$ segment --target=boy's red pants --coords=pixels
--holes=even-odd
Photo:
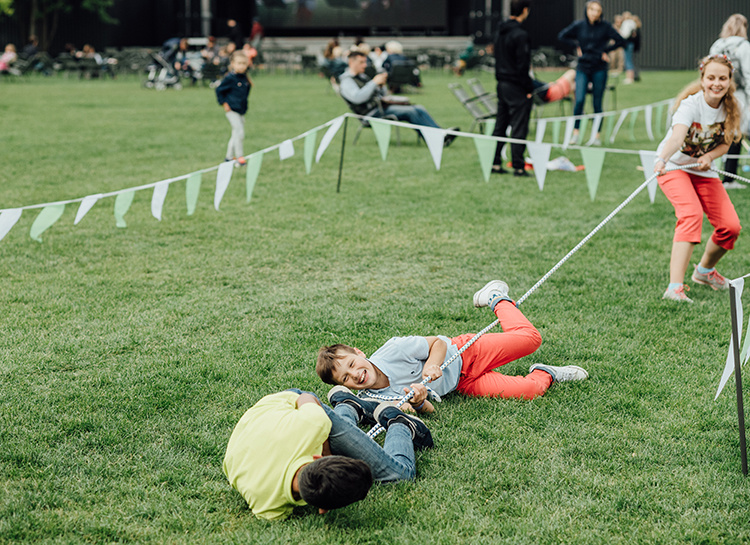
[[[499,333],[486,333],[481,337],[461,355],[463,363],[457,390],[467,395],[478,396],[531,399],[544,394],[553,381],[551,375],[545,371],[537,370],[526,376],[507,376],[493,370],[502,365],[533,353],[541,344],[541,335],[511,301],[502,301],[493,309],[504,332]],[[465,334],[451,339],[459,349],[475,335]]]

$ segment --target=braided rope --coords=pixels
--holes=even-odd
[[[654,174],[644,182],[636,189],[587,235],[516,302],[517,308],[587,242],[605,225],[658,176]],[[497,319],[477,333],[450,358],[440,366],[441,371],[449,365],[482,336],[500,323]],[[416,393],[413,388],[401,398],[395,406],[399,408],[409,401]],[[378,423],[367,433],[368,437],[374,438],[386,429]],[[668,172],[693,168],[699,166],[698,162],[664,170]],[[750,180],[716,169],[710,168],[717,172],[737,179],[750,185]],[[384,398],[388,401],[394,400],[395,396],[386,396],[374,394],[366,394],[370,397]],[[432,380],[427,376],[418,384],[425,385]]]

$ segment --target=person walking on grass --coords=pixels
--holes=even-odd
[[[576,70],[574,115],[578,116],[583,113],[585,100],[589,84],[592,86],[593,107],[596,114],[602,112],[602,103],[608,76],[608,52],[626,46],[625,39],[607,22],[602,19],[602,3],[598,0],[589,0],[586,4],[586,15],[583,20],[575,21],[560,32],[557,38],[562,42],[573,45],[577,48],[578,58]],[[576,119],[574,125],[573,142],[578,142],[580,119]],[[601,145],[600,133],[596,133],[594,145]]]
[[[686,87],[677,97],[672,118],[672,126],[658,147],[654,171],[658,176],[659,185],[674,207],[677,219],[670,261],[670,282],[662,298],[682,302],[694,302],[687,295],[684,279],[695,245],[701,242],[702,221],[704,212],[715,229],[692,275],[693,282],[709,286],[715,290],[729,289],[726,280],[714,267],[726,252],[732,249],[741,229],[739,219],[730,199],[717,174],[709,170],[713,160],[725,154],[731,143],[740,140],[740,107],[734,96],[733,69],[732,63],[726,55],[714,55],[703,58],[699,65],[700,79]],[[665,172],[669,168],[673,168],[697,162],[698,168]]]
[[[543,364],[533,364],[527,376],[508,376],[492,370],[532,353],[541,345],[541,337],[538,331],[518,309],[509,296],[509,288],[505,282],[494,280],[475,293],[473,300],[475,307],[491,307],[503,329],[503,333],[485,333],[442,371],[441,365],[456,354],[474,335],[466,334],[451,338],[440,336],[393,337],[368,358],[361,350],[342,344],[321,347],[315,370],[324,382],[362,391],[366,397],[378,399],[399,399],[413,387],[415,395],[404,407],[420,412],[434,412],[434,407],[427,397],[437,400],[454,390],[472,396],[530,399],[543,395],[554,382],[586,379],[589,375],[583,368],[571,365],[560,367]],[[431,381],[429,390],[419,382],[425,377]]]
[[[243,52],[236,51],[231,55],[230,66],[230,71],[217,87],[215,91],[218,102],[223,108],[232,130],[225,157],[225,161],[236,161],[235,166],[247,164],[244,155],[244,142],[245,134],[244,129],[245,115],[248,105],[248,98],[252,84],[246,73],[250,62]]]
[[[246,412],[235,427],[229,440],[223,464],[223,470],[231,485],[242,495],[255,516],[269,520],[284,520],[291,514],[294,507],[309,504],[318,508],[320,514],[364,499],[374,481],[414,480],[416,474],[415,449],[433,447],[430,431],[418,417],[408,415],[391,405],[359,399],[343,388],[334,388],[327,394],[333,409],[321,403],[315,394],[293,389],[265,396]],[[387,430],[383,448],[360,429],[358,425],[371,425],[377,422]]]

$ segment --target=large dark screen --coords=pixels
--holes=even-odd
[[[434,29],[446,27],[446,0],[257,0],[257,13],[262,25],[268,28],[364,28],[382,27],[397,28],[429,28]]]

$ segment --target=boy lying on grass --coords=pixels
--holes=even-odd
[[[432,438],[426,426],[416,417],[408,416],[390,404],[363,400],[351,394],[346,388],[336,387],[329,392],[328,399],[334,408],[323,405],[313,393],[291,390],[265,396],[244,414],[236,426],[229,440],[222,468],[230,483],[244,498],[255,515],[268,520],[280,520],[288,517],[295,506],[309,504],[318,508],[321,514],[363,499],[374,481],[413,480],[416,475],[414,448],[432,448]],[[373,425],[376,421],[388,430],[382,448],[357,425]]]
[[[541,344],[541,335],[518,309],[510,298],[507,284],[499,280],[490,282],[474,294],[473,302],[476,307],[490,307],[498,318],[503,333],[486,333],[442,371],[440,367],[475,335],[465,334],[451,339],[443,336],[415,336],[391,338],[368,359],[361,350],[342,344],[327,346],[320,349],[315,370],[324,382],[362,391],[370,398],[392,400],[399,399],[413,387],[415,396],[403,407],[421,412],[433,412],[434,408],[427,396],[437,399],[455,390],[473,396],[532,399],[545,393],[552,383],[587,379],[589,374],[583,369],[573,365],[561,367],[541,364],[532,365],[528,376],[508,376],[492,370],[534,352]],[[431,381],[429,389],[419,383],[425,377]]]

